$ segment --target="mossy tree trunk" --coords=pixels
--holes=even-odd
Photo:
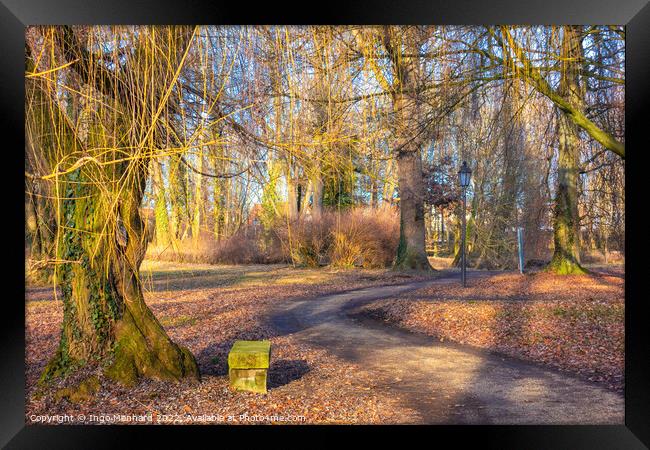
[[[139,276],[139,269],[146,250],[145,226],[140,211],[149,169],[149,157],[121,159],[119,150],[95,151],[117,146],[112,136],[134,128],[126,112],[116,115],[114,120],[89,124],[88,138],[82,143],[56,99],[55,87],[46,78],[26,78],[26,94],[30,100],[26,115],[26,128],[33,131],[29,137],[56,173],[41,178],[51,184],[56,203],[57,247],[56,256],[60,263],[55,266],[54,281],[61,289],[63,308],[63,321],[58,349],[41,375],[41,383],[56,377],[65,376],[81,366],[95,364],[103,368],[108,377],[128,385],[134,384],[140,376],[166,380],[199,379],[199,372],[195,359],[189,351],[173,342],[145,303]],[[69,27],[63,27],[58,40],[63,43],[64,54],[73,53],[78,57],[75,64],[80,65],[87,56]],[[128,110],[137,116],[140,103],[134,102]],[[90,71],[72,65],[83,78]],[[113,134],[104,132],[108,122],[114,127]],[[28,66],[33,64],[28,51],[27,58]]]
[[[564,111],[559,113],[558,124],[559,148],[558,154],[557,185],[554,213],[554,252],[548,268],[552,271],[559,274],[581,274],[587,271],[580,265],[580,254],[578,197],[580,142],[578,127]],[[579,73],[581,69],[582,51],[579,26],[565,26],[562,44],[562,69],[560,81],[560,91],[565,98],[574,105],[582,105],[583,101],[582,93],[579,81]]]
[[[394,267],[404,269],[433,270],[426,255],[424,204],[424,185],[422,171],[421,146],[423,145],[423,133],[416,129],[420,121],[419,113],[418,82],[417,78],[420,72],[417,57],[402,55],[402,46],[391,27],[385,27],[383,41],[384,46],[391,60],[394,82],[392,93],[393,111],[396,124],[395,138],[400,212],[400,237]],[[419,50],[414,37],[404,33],[406,54],[417,55]]]
[[[199,377],[198,368],[192,355],[188,350],[173,343],[144,301],[139,275],[139,268],[146,249],[143,220],[140,215],[140,206],[146,182],[146,170],[135,171],[129,185],[118,194],[116,206],[112,209],[114,198],[88,181],[98,177],[97,171],[85,166],[70,173],[58,182],[59,191],[65,193],[60,210],[59,225],[63,231],[59,243],[59,259],[66,261],[55,274],[62,291],[64,314],[59,348],[42,375],[44,382],[53,377],[65,375],[76,368],[92,362],[100,364],[110,378],[128,385],[134,384],[140,376],[167,380]],[[121,177],[125,169],[113,171],[111,176]]]
[[[188,196],[187,169],[177,154],[170,157],[169,181],[169,185],[171,208],[171,221],[170,228],[174,239],[178,240],[182,240],[187,233],[189,225],[189,209]]]
[[[157,161],[152,161],[152,166],[155,184],[155,240],[157,245],[164,247],[166,247],[174,242],[174,240],[170,229],[170,225],[167,200],[163,174],[162,170],[161,163]]]

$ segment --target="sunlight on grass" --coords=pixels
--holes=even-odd
[[[334,278],[335,274],[330,273],[323,271],[319,272],[315,272],[318,269],[314,269],[314,272],[309,272],[305,271],[296,275],[286,276],[279,278],[274,281],[274,284],[282,285],[299,284],[313,284],[322,282],[330,280]]]
[[[189,316],[182,315],[175,317],[164,317],[160,319],[160,322],[163,327],[179,327],[188,325],[192,326],[196,324],[197,319]]]
[[[334,271],[318,268],[305,268],[288,271],[282,270],[290,267],[285,265],[264,265],[236,266],[180,263],[145,260],[142,264],[140,273],[144,286],[149,290],[160,290],[171,289],[180,284],[186,286],[195,284],[204,286],[225,287],[233,288],[275,285],[310,284],[316,284],[338,279],[342,274],[338,271]],[[369,275],[380,275],[381,271],[374,271]]]

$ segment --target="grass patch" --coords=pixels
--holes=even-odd
[[[160,322],[163,327],[172,327],[191,326],[196,325],[197,319],[192,317],[182,315],[184,316],[172,317],[164,317],[160,319]]]

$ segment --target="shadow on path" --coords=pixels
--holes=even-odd
[[[366,288],[342,293],[282,303],[272,314],[270,321],[278,334],[291,334],[308,344],[326,349],[336,355],[358,365],[373,374],[378,392],[395,399],[418,413],[422,423],[439,424],[621,424],[625,421],[623,396],[572,375],[531,363],[463,345],[439,342],[433,338],[393,328],[371,319],[361,320],[350,317],[349,312],[364,303],[381,298],[396,297],[406,292],[440,283],[454,282],[458,275],[446,271],[441,278],[399,285]],[[470,272],[470,278],[492,276],[490,272]]]

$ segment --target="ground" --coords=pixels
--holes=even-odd
[[[438,284],[403,295],[398,298],[385,299],[365,305],[360,312],[401,328],[435,337],[443,341],[451,341],[497,351],[504,354],[537,362],[580,375],[588,380],[601,382],[622,393],[624,386],[624,276],[621,266],[605,268],[597,267],[587,276],[562,275],[540,272],[524,275],[517,273],[501,273],[486,279],[475,279],[464,289],[456,283]]]
[[[44,389],[36,386],[39,374],[57,347],[62,307],[47,288],[28,288],[26,310],[27,424],[66,414],[71,422],[97,423],[103,421],[129,422],[134,414],[143,415],[145,422],[246,423],[267,422],[316,423],[523,423],[573,423],[577,417],[587,423],[622,423],[622,406],[615,379],[609,379],[612,388],[522,361],[494,355],[474,347],[442,343],[427,336],[396,329],[371,318],[379,311],[397,311],[400,300],[451,289],[450,273],[426,274],[392,272],[388,270],[358,270],[298,269],[282,266],[219,266],[145,262],[142,272],[147,302],[175,342],[188,347],[196,357],[203,377],[202,383],[173,384],[146,380],[133,389],[123,388],[103,378],[100,373],[79,373],[77,377]],[[273,345],[268,395],[237,393],[228,388],[226,355],[236,339],[270,339]],[[73,384],[95,374],[101,383],[97,394],[87,401],[73,402],[56,394],[65,385]],[[471,290],[482,283],[470,277]],[[543,359],[528,355],[534,361],[545,363]],[[479,395],[481,390],[493,396],[489,398]],[[600,406],[593,407],[594,399],[600,399]]]
[[[92,412],[113,415],[149,414],[153,420],[164,421],[171,419],[184,422],[205,414],[210,422],[221,422],[221,417],[236,416],[236,423],[243,414],[264,416],[279,415],[291,421],[311,423],[384,423],[408,421],[411,412],[373,393],[372,375],[322,349],[312,348],[299,342],[290,335],[279,336],[265,318],[272,306],[293,298],[302,298],[378,284],[398,283],[419,278],[418,274],[402,274],[384,270],[358,270],[296,269],[284,266],[220,266],[151,262],[146,260],[141,269],[146,301],[174,341],[189,348],[197,359],[203,378],[200,384],[183,383],[179,385],[146,380],[134,389],[123,388],[96,374],[101,379],[101,390],[92,401],[76,404],[56,397],[57,390],[90,375],[84,372],[72,379],[43,391],[36,386],[39,375],[57,347],[62,313],[61,303],[53,298],[50,287],[28,288],[26,311],[26,372],[27,390],[26,413],[27,423],[33,423],[33,417],[44,415],[84,414],[87,424]],[[235,340],[271,339],[273,356],[269,377],[269,394],[265,396],[232,392],[228,387],[226,354]],[[256,419],[242,418],[243,423]]]

